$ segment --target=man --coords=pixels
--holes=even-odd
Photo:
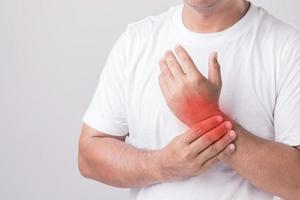
[[[185,0],[182,5],[173,7],[160,16],[150,17],[136,23],[130,24],[113,47],[102,73],[96,93],[83,119],[84,123],[79,148],[79,167],[83,176],[94,179],[113,186],[131,188],[132,197],[139,200],[176,199],[234,200],[271,200],[275,196],[290,200],[300,199],[300,43],[300,34],[291,27],[271,16],[263,9],[255,6],[244,0]]]

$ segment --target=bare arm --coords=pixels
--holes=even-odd
[[[82,133],[80,138],[79,149],[79,168],[82,175],[88,178],[91,178],[116,187],[133,187],[152,184],[160,182],[161,178],[159,174],[158,164],[155,162],[156,160],[153,155],[154,153],[150,151],[137,149],[130,145],[124,142],[125,137],[117,137],[108,135],[97,131],[86,125],[83,125]]]
[[[254,135],[236,124],[234,125],[237,136],[236,144],[237,150],[230,158],[224,159],[236,171],[250,182],[259,188],[289,200],[300,200],[300,151],[296,148],[283,144],[261,138]],[[183,47],[178,46],[175,51],[179,60],[169,50],[166,54],[165,57],[160,63],[161,70],[160,83],[166,101],[170,108],[177,117],[186,124],[190,125],[214,113],[216,109],[208,109],[217,107],[219,93],[222,81],[221,76],[220,67],[215,53],[211,55],[209,62],[209,78],[207,79],[200,73],[190,57]],[[185,73],[182,72],[185,68]],[[199,112],[194,113],[195,110]]]
[[[162,149],[153,151],[140,149],[134,147],[124,142],[125,137],[113,137],[95,130],[84,124],[79,145],[79,168],[82,175],[89,178],[117,187],[141,187],[157,183],[182,179],[200,174],[220,159],[229,156],[234,149],[233,144],[229,145],[235,138],[236,134],[230,131],[232,127],[231,122],[224,122],[221,116],[215,116],[197,124],[192,128],[174,138],[168,145]]]
[[[263,139],[250,133],[238,125],[236,131],[238,135],[238,139],[236,141],[237,151],[225,160],[225,161],[242,176],[258,187],[270,192],[287,200],[296,200],[300,199],[300,151],[296,148],[283,144],[268,140]]]

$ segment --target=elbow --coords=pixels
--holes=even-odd
[[[88,155],[90,154],[88,146],[88,142],[87,142],[89,138],[87,137],[85,132],[82,132],[82,133],[79,140],[77,162],[77,166],[80,173],[83,177],[91,179],[92,175],[91,173],[92,173],[89,161]]]
[[[78,168],[81,175],[82,176],[86,178],[90,178],[92,177],[90,168],[88,164],[85,160],[83,156],[82,156],[80,152],[79,151],[78,160]]]

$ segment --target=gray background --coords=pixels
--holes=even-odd
[[[126,199],[128,194],[126,189],[116,189],[81,177],[77,169],[77,146],[81,123],[81,118],[93,94],[103,65],[110,49],[119,35],[128,23],[141,19],[148,15],[156,15],[166,10],[170,6],[180,2],[175,0],[130,0],[124,1],[82,0],[0,0],[0,135],[0,199],[7,200],[20,199],[24,200],[85,199]],[[300,28],[300,1],[294,0],[255,0],[254,2],[264,7],[276,16]]]

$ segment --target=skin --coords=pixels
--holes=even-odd
[[[166,182],[200,174],[220,159],[225,161],[242,176],[258,187],[289,200],[299,199],[299,177],[300,155],[296,148],[265,140],[250,133],[233,121],[234,131],[227,129],[227,134],[223,127],[224,119],[229,120],[224,114],[222,122],[215,124],[208,122],[206,118],[212,119],[211,115],[222,112],[218,109],[218,101],[220,89],[218,82],[220,78],[216,56],[212,55],[210,61],[210,79],[204,81],[207,87],[199,86],[201,84],[188,84],[190,92],[204,98],[212,98],[214,102],[211,107],[213,114],[209,111],[204,115],[199,115],[199,121],[188,116],[177,115],[176,106],[171,106],[178,103],[175,95],[166,100],[177,117],[186,122],[190,129],[175,138],[161,150],[150,151],[136,148],[124,142],[125,137],[116,137],[96,130],[84,124],[82,130],[79,145],[78,163],[81,174],[88,178],[94,179],[113,186],[122,187],[140,187],[162,182]],[[195,32],[216,32],[224,30],[239,20],[247,11],[249,4],[242,0],[184,0],[183,21],[186,27]],[[207,127],[212,127],[213,132],[209,131]],[[229,131],[234,135],[229,137]],[[284,157],[286,162],[281,162]],[[231,144],[235,139],[235,145]],[[173,102],[168,101],[173,98]],[[196,92],[198,90],[203,92]]]
[[[82,175],[88,178],[94,179],[113,186],[120,187],[141,187],[157,183],[173,181],[198,175],[202,173],[208,168],[219,160],[229,156],[234,151],[235,147],[232,143],[236,137],[236,133],[231,130],[232,126],[230,122],[226,121],[220,116],[215,116],[197,123],[184,133],[177,136],[163,149],[153,151],[138,149],[124,142],[125,137],[113,137],[95,130],[84,124],[79,145],[79,168]]]
[[[250,4],[243,0],[184,0],[183,17],[183,22],[186,27],[190,30],[194,32],[202,33],[217,32],[224,30],[231,26],[239,20],[245,14],[248,9]]]
[[[182,61],[184,68],[181,67],[172,51],[167,51],[165,55],[165,59],[162,59],[159,64],[162,73],[159,78],[161,89],[162,87],[164,97],[167,101],[169,106],[173,112],[181,121],[190,126],[197,122],[198,122],[214,115],[220,114],[221,112],[218,105],[220,93],[222,85],[222,79],[214,79],[214,77],[220,77],[220,74],[214,74],[216,73],[220,73],[217,68],[219,63],[211,62],[210,64],[212,70],[209,71],[209,76],[210,80],[205,79],[199,71],[191,63],[189,59],[185,59],[186,56],[181,54],[187,52],[177,51],[183,59]],[[169,66],[176,66],[174,67],[167,67]]]
[[[230,142],[236,137],[236,133],[232,132],[232,140],[228,140],[224,137],[216,137],[222,133],[216,133],[214,138],[220,138],[216,141],[212,139],[210,147],[215,154],[215,157],[210,165],[204,165],[207,167],[200,167],[182,174],[183,169],[182,166],[186,167],[199,165],[198,156],[190,158],[189,156],[193,150],[192,148],[185,148],[184,155],[180,149],[185,144],[181,141],[184,136],[174,138],[167,146],[160,150],[154,151],[150,151],[136,148],[124,142],[125,137],[115,137],[108,134],[100,132],[84,124],[82,130],[79,144],[78,163],[79,169],[82,175],[88,178],[94,179],[113,186],[122,187],[141,187],[161,182],[165,182],[188,177],[195,175],[195,171],[201,173],[209,166],[216,162],[217,158],[223,158],[227,157],[235,150],[235,146]],[[206,16],[201,19],[209,20],[212,26],[208,27],[209,23],[202,23],[202,27],[203,31],[214,31],[212,27],[220,29],[228,27],[240,18],[240,9],[231,9],[233,14],[228,15],[228,9],[219,9],[223,6],[220,5],[213,7],[218,9],[212,9],[212,6],[205,6],[210,9],[201,9],[205,10]],[[198,13],[185,3],[184,10],[184,21],[188,22]],[[201,3],[208,2],[212,3],[212,1],[188,1],[194,5]],[[210,17],[209,12],[220,15],[219,19]],[[199,141],[198,146],[203,148],[208,143]],[[201,131],[201,137],[210,133]],[[231,5],[230,1],[226,1],[227,8]],[[227,14],[226,23],[221,23],[224,19]],[[224,144],[216,147],[216,142]],[[196,121],[191,121],[190,126],[192,130],[192,125]],[[213,116],[208,113],[205,117]],[[213,112],[216,114],[221,112]]]
[[[234,125],[234,129],[237,133],[236,150],[232,155],[223,159],[227,163],[242,176],[257,187],[288,200],[295,200],[300,198],[300,154],[299,147],[294,147],[261,138],[251,133],[232,120],[230,120]],[[211,54],[209,62],[209,78],[207,79],[199,72],[192,59],[187,52],[182,46],[176,46],[175,51],[179,61],[171,51],[167,51],[166,55],[160,62],[161,73],[160,78],[160,84],[166,101],[173,113],[185,123],[190,125],[191,119],[188,118],[192,116],[187,112],[190,110],[201,110],[206,105],[201,104],[203,100],[202,95],[218,96],[221,83],[221,79],[220,66],[217,60],[216,53]],[[185,104],[184,99],[190,98],[191,93],[199,104]],[[198,121],[193,116],[192,120]],[[201,115],[198,120],[203,120]],[[186,110],[181,110],[183,106]],[[197,94],[194,96],[195,90]],[[183,102],[184,105],[179,105]],[[281,161],[284,157],[284,162]]]

